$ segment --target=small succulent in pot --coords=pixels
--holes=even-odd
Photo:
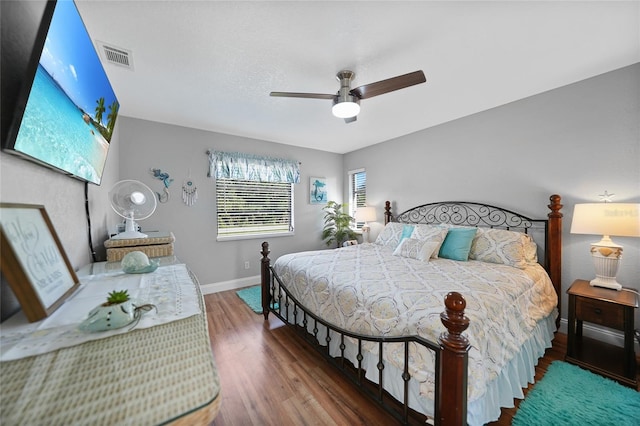
[[[90,311],[87,318],[80,325],[80,329],[91,332],[111,330],[120,328],[132,323],[136,318],[136,306],[130,297],[127,290],[114,290],[108,294],[107,301],[99,305]]]
[[[127,290],[123,290],[119,291],[114,290],[108,294],[107,301],[101,306],[108,306],[122,303],[127,302],[130,298]]]

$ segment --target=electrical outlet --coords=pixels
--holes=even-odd
[[[244,266],[245,269],[250,269],[250,263],[249,261],[245,261]]]

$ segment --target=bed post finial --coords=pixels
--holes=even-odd
[[[265,321],[268,320],[270,299],[270,287],[269,289],[270,281],[270,260],[268,256],[270,252],[269,249],[269,245],[266,241],[262,243],[262,248],[261,255],[262,253],[261,266],[261,278],[262,300],[262,304],[263,314]]]
[[[548,216],[551,217],[561,217],[564,215],[560,212],[560,208],[561,210],[563,206],[561,203],[561,196],[557,194],[554,194],[550,196],[550,203],[548,206],[550,210],[552,210],[552,212],[550,212]]]
[[[559,327],[561,315],[561,295],[562,291],[561,276],[562,240],[562,222],[563,214],[560,210],[562,209],[561,196],[557,194],[550,195],[550,203],[547,207],[551,210],[548,214],[548,239],[546,249],[545,248],[547,271],[558,296],[558,315],[555,326]]]
[[[385,204],[385,210],[384,214],[385,220],[385,225],[391,221],[392,214],[391,213],[391,203],[390,201],[386,201]]]
[[[449,292],[445,298],[445,311],[439,316],[447,331],[442,333],[438,339],[442,352],[441,360],[438,373],[438,384],[439,394],[437,411],[441,424],[467,424],[467,372],[469,344],[468,339],[461,334],[469,327],[469,320],[464,314],[466,302],[463,296],[457,292]]]

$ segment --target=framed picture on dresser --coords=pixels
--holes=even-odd
[[[27,204],[0,203],[0,249],[2,253],[0,260],[0,269],[8,282],[29,321],[34,322],[47,317],[59,307],[79,286],[79,281],[68,259],[44,206]]]

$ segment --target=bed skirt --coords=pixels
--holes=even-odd
[[[556,330],[556,320],[558,313],[557,308],[548,316],[539,322],[529,338],[516,355],[505,367],[500,374],[488,387],[487,393],[482,397],[468,403],[467,413],[469,426],[482,425],[498,419],[501,414],[501,407],[510,408],[514,407],[514,398],[520,399],[524,398],[523,388],[534,382],[535,368],[540,358],[544,356],[545,350],[551,347]]]
[[[532,330],[531,335],[511,361],[505,366],[499,376],[487,385],[487,392],[481,397],[467,403],[467,422],[469,426],[483,425],[498,419],[501,414],[501,407],[510,408],[514,406],[514,398],[524,399],[523,388],[534,382],[535,370],[538,361],[544,354],[546,349],[551,347],[556,328],[557,308],[550,315],[539,321],[536,327]],[[384,389],[400,402],[403,398],[404,384],[402,378],[402,371],[391,363],[386,361],[383,372]],[[420,394],[419,383],[413,379],[409,381],[409,408],[433,418],[434,413],[434,401]],[[378,384],[378,353],[363,352],[362,368],[366,371],[365,376],[371,382]],[[356,359],[357,347],[348,338],[345,342],[345,356],[352,361]],[[320,324],[309,322],[306,329],[312,334],[315,326],[318,337],[326,335],[326,328]],[[336,357],[340,355],[339,339],[332,335],[329,351],[332,356]],[[303,326],[302,318],[298,317],[298,325]]]

